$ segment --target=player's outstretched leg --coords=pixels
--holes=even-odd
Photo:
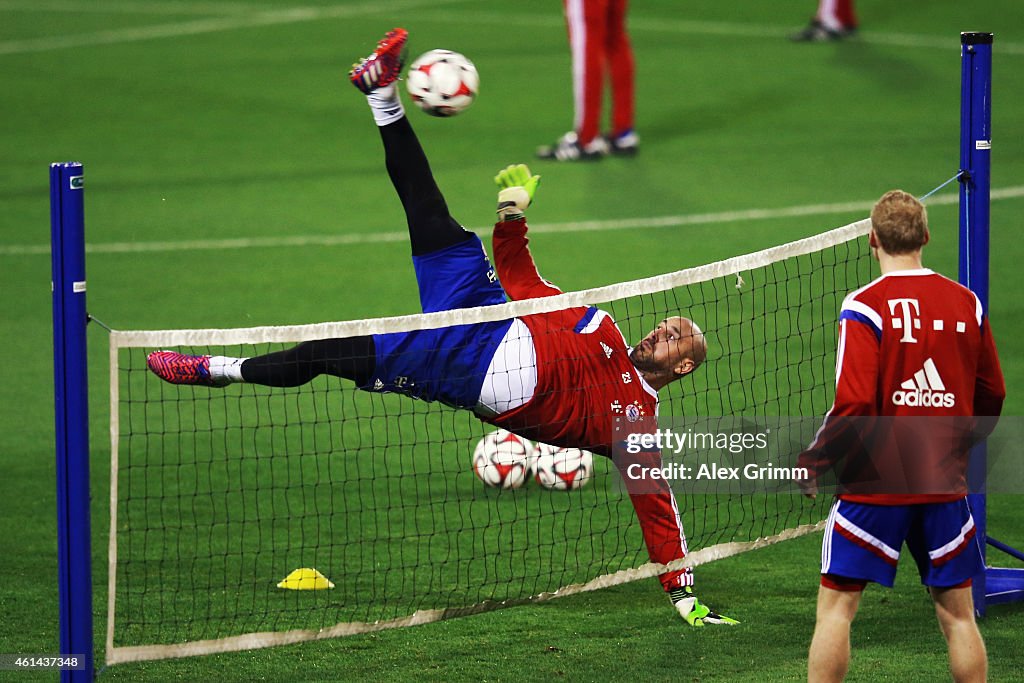
[[[349,75],[351,82],[366,95],[384,145],[387,171],[406,212],[413,255],[419,256],[441,250],[469,239],[473,236],[451,217],[446,203],[434,179],[424,152],[404,112],[397,86],[405,56],[408,34],[404,29],[396,28],[386,34],[372,54],[354,65]]]
[[[376,347],[372,336],[308,341],[288,349],[250,358],[238,358],[222,356],[192,355],[169,351],[155,351],[148,356],[147,365],[154,374],[171,384],[222,387],[235,382],[245,382],[275,387],[293,387],[302,385],[323,374],[349,379],[361,386],[369,380],[376,366]]]

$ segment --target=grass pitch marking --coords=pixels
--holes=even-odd
[[[773,219],[869,212],[875,200],[839,203],[802,205],[778,208],[763,208],[706,213],[555,223],[540,223],[530,226],[531,233],[562,233],[659,228],[744,222]],[[232,250],[252,248],[268,248],[354,245],[401,242],[409,239],[405,230],[392,232],[352,233],[336,235],[297,235],[281,237],[229,238],[217,239],[96,243],[88,244],[85,251],[90,254],[108,254]],[[0,246],[0,256],[46,255],[50,253],[50,246],[43,244]],[[991,201],[1024,198],[1024,186],[991,190]],[[959,200],[958,192],[933,196],[926,202],[928,206],[955,205]],[[492,229],[488,226],[471,228],[475,231],[486,233]]]
[[[334,6],[320,7],[302,6],[269,10],[265,5],[170,1],[165,3],[130,3],[121,1],[90,4],[65,0],[42,0],[35,2],[20,0],[0,0],[0,11],[77,12],[124,14],[200,15],[207,18],[172,23],[72,35],[52,36],[0,42],[0,56],[40,52],[78,47],[106,45],[318,20],[422,8],[429,8],[420,19],[481,25],[507,25],[511,22],[518,26],[532,26],[563,30],[564,22],[560,15],[539,16],[532,14],[513,15],[490,12],[429,12],[436,7],[470,0],[393,0],[384,7],[370,3],[352,6]],[[690,35],[784,39],[795,27],[725,22],[695,21],[635,17],[629,21],[632,30]],[[900,47],[950,50],[957,44],[948,37],[867,31],[850,42]],[[998,54],[1024,55],[1024,44],[998,42]]]
[[[258,11],[251,7],[248,12],[171,23],[60,36],[52,36],[0,42],[0,55],[35,53],[77,47],[121,44],[154,39],[172,38],[241,29],[364,15],[385,11],[392,12],[406,11],[422,7],[434,7],[468,1],[464,0],[393,0],[385,5],[369,2],[357,5],[320,7],[296,7],[285,9]],[[128,13],[131,9],[122,3],[109,6],[109,13]],[[0,11],[9,9],[9,4],[0,2]],[[198,8],[214,9],[211,5],[199,4]],[[98,13],[105,6],[101,5],[90,10]],[[68,8],[60,11],[81,11]],[[49,3],[40,6],[45,10]]]

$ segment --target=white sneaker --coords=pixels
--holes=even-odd
[[[599,160],[609,153],[608,141],[602,136],[598,136],[592,141],[586,145],[580,145],[576,132],[570,131],[558,139],[553,145],[539,147],[536,152],[537,158],[561,161],[588,161]]]

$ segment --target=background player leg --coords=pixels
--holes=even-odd
[[[985,681],[987,674],[987,658],[985,646],[975,621],[973,599],[970,586],[958,588],[940,588],[932,587],[930,591],[935,602],[936,615],[948,645],[950,667],[953,679],[959,683],[970,681]]]
[[[540,147],[536,153],[539,158],[562,161],[597,160],[608,154],[608,145],[603,137],[598,136],[605,75],[607,70],[606,59],[606,37],[609,0],[565,0],[564,7],[572,60],[572,69],[574,116],[573,130],[559,138],[554,144]]]
[[[579,144],[585,148],[598,135],[607,61],[605,56],[609,0],[597,0],[582,2],[578,0],[570,0],[566,6],[572,52],[574,103],[575,108],[574,125]]]
[[[816,42],[842,40],[856,34],[858,23],[855,12],[853,0],[819,0],[817,11],[806,28],[789,36],[791,40],[799,42]]]
[[[606,33],[606,48],[605,52],[612,97],[611,132],[609,138],[609,151],[615,154],[630,155],[637,153],[639,139],[634,131],[635,83],[635,63],[631,44],[626,29],[627,0],[610,0]]]

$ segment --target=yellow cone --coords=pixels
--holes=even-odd
[[[287,577],[277,584],[278,588],[293,590],[322,590],[334,588],[334,584],[325,576],[315,568],[300,568],[291,572]]]

